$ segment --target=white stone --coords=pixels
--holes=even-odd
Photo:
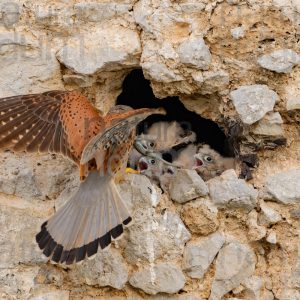
[[[277,242],[277,236],[275,231],[272,230],[268,232],[266,239],[267,242],[271,244],[276,244]]]
[[[89,2],[87,3],[83,2],[79,2],[74,5],[76,16],[79,20],[90,22],[99,22],[114,18],[121,14],[128,13],[129,11],[132,7],[132,5],[124,3],[125,4],[118,3],[112,2],[114,3],[97,3]]]
[[[163,63],[154,58],[143,62],[141,63],[143,70],[145,73],[146,78],[159,82],[169,83],[179,81],[184,79],[181,75],[177,74]]]
[[[190,244],[186,246],[184,253],[183,260],[183,268],[191,278],[196,278],[201,279],[204,275],[208,269],[217,254],[225,242],[225,237],[221,233],[217,232],[210,235],[206,238]]]
[[[118,186],[123,199],[125,203],[131,214],[133,214],[139,209],[143,211],[147,208],[156,207],[159,203],[161,198],[161,194],[160,190],[156,186],[151,183],[149,179],[145,176],[138,175],[132,174],[127,174],[122,182]]]
[[[182,272],[178,267],[173,264],[167,263],[159,263],[161,264],[151,265],[141,270],[134,273],[131,277],[129,281],[131,285],[137,288],[141,289],[148,294],[154,295],[158,293],[166,293],[173,294],[177,292],[184,287],[185,283],[185,278]]]
[[[123,68],[136,67],[139,65],[139,58],[141,51],[140,39],[136,31],[120,26],[112,26],[106,29],[99,28],[83,35],[79,35],[71,37],[64,47],[58,51],[57,56],[58,60],[66,66],[77,73],[85,75],[91,75],[103,71],[108,71],[119,70]]]
[[[178,48],[178,54],[181,62],[187,65],[188,66],[194,67],[202,70],[206,70],[209,68],[211,61],[211,55],[208,47],[205,43],[202,37],[191,37],[181,43]]]
[[[229,75],[226,71],[222,70],[217,70],[219,71],[204,71],[203,74],[203,78],[204,82],[201,88],[201,93],[203,94],[208,93],[206,94],[211,94],[218,91],[222,91],[228,87],[229,81]]]
[[[260,212],[258,217],[258,221],[260,225],[269,226],[277,223],[281,221],[282,218],[281,217],[280,213],[268,206],[265,202],[261,201],[260,204],[261,212]]]
[[[293,67],[299,64],[300,60],[300,58],[296,52],[290,49],[280,49],[282,50],[277,50],[269,54],[264,55],[259,58],[258,61],[259,65],[264,68],[279,73],[287,73],[291,72]]]
[[[213,202],[217,207],[225,208],[242,208],[248,210],[252,210],[256,205],[258,193],[252,186],[247,184],[244,180],[238,178],[234,170],[227,170],[220,176],[212,179],[207,182],[209,189],[211,198]]]
[[[300,110],[300,96],[296,97],[288,97],[286,105],[286,108],[288,111],[293,110]]]
[[[255,255],[253,251],[249,246],[236,242],[232,242],[221,249],[218,255],[216,262],[216,271],[211,291],[210,300],[219,300],[227,293],[238,286],[254,273],[256,261]]]
[[[123,258],[119,252],[113,249],[109,249],[107,250],[98,252],[94,258],[87,260],[83,261],[83,263],[79,265],[75,265],[69,272],[69,275],[72,281],[82,283],[93,286],[110,286],[117,289],[123,289],[128,280],[128,269],[126,264]]]
[[[232,29],[231,30],[231,34],[233,38],[237,40],[243,38],[245,35],[245,30],[244,26],[238,26],[240,27],[236,27]]]
[[[265,185],[265,190],[268,196],[274,200],[281,203],[285,204],[300,203],[300,169],[291,169],[291,170],[276,174],[268,178]]]
[[[4,229],[0,232],[0,264],[2,268],[10,268],[22,264],[31,264],[44,263],[48,260],[42,253],[38,247],[35,240],[35,236],[40,228],[40,225],[44,222],[43,218],[36,216],[37,212],[33,210],[33,207],[27,206],[23,208],[15,207],[14,209],[13,204],[17,205],[13,198],[9,200],[11,207],[5,205],[4,199],[0,199],[0,228]],[[35,203],[36,207],[40,205],[40,203]],[[41,209],[43,208],[42,204],[40,208]]]
[[[40,46],[37,40],[33,39],[31,35],[6,33],[0,33],[0,66],[1,70],[0,81],[0,97],[13,96],[23,94],[42,92],[48,90],[63,89],[60,71],[60,65],[56,59],[52,49],[43,45]]]
[[[198,176],[197,172],[193,170],[179,169],[174,178],[171,182],[169,190],[170,192],[171,199],[179,203],[184,203],[198,197],[204,196],[208,194],[208,190],[207,186],[200,176]]]
[[[133,217],[135,221],[133,225],[129,227],[129,234],[128,241],[126,245],[124,253],[127,261],[132,264],[137,264],[142,261],[153,263],[156,259],[161,258],[167,259],[180,258],[182,254],[185,244],[191,237],[191,235],[178,215],[170,211],[166,211],[162,214],[157,214],[151,209],[141,210],[139,215],[135,214]]]
[[[235,90],[230,93],[230,97],[242,121],[246,124],[250,125],[256,122],[264,117],[267,112],[272,111],[275,104],[279,100],[278,94],[273,91],[269,89],[267,85],[250,85],[246,86],[242,86]]]
[[[39,270],[39,266],[28,266],[25,268],[21,267],[13,268],[9,268],[2,265],[3,268],[0,269],[0,295],[1,299],[16,299],[20,298],[24,299],[28,299],[31,294],[31,292],[34,288],[36,284],[35,279],[38,274]]]
[[[295,262],[293,265],[292,272],[292,286],[295,288],[299,289],[300,287],[300,248],[298,244],[297,254]]]
[[[266,228],[257,224],[257,219],[258,215],[256,211],[257,210],[252,210],[248,215],[247,221],[247,225],[249,229],[248,234],[250,240],[252,241],[256,241],[260,240],[265,237],[267,232]]]
[[[11,28],[16,24],[17,24],[20,18],[22,11],[21,5],[18,2],[14,1],[4,1],[4,2],[0,4],[0,21],[2,21],[6,28]],[[2,17],[1,15],[2,13]]]
[[[283,136],[284,134],[282,126],[283,122],[281,115],[277,112],[269,112],[259,121],[258,121],[256,125],[255,123],[251,129],[251,132],[257,135],[270,136]]]
[[[69,296],[70,292],[65,290],[56,290],[58,291],[53,291],[41,292],[37,294],[39,295],[35,295],[27,299],[30,300],[58,300],[56,299],[63,300],[69,300]]]
[[[287,289],[283,289],[278,298],[280,300],[300,300],[300,292],[296,289],[291,289],[285,288]]]
[[[243,282],[243,286],[245,287],[245,297],[246,299],[257,300],[261,300],[261,289],[263,288],[264,282],[262,278],[258,276],[252,276],[248,278]]]

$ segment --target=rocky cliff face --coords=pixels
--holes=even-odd
[[[300,95],[299,40],[300,6],[297,0],[204,0],[74,1],[17,1],[0,2],[0,97],[60,89],[81,89],[104,113],[110,108],[121,91],[123,79],[133,68],[141,68],[157,97],[178,96],[187,108],[226,127],[229,121],[239,125],[240,156],[251,166],[251,155],[258,155],[260,163],[249,182],[240,179],[232,169],[201,185],[178,188],[174,201],[142,175],[128,175],[119,186],[135,221],[122,238],[108,250],[81,264],[68,268],[51,264],[43,257],[34,242],[34,237],[40,226],[68,197],[78,184],[77,171],[68,161],[57,156],[1,154],[0,187],[0,299],[133,299],[173,299],[184,300],[207,299],[300,300],[300,112]],[[192,184],[200,181],[189,171]]]

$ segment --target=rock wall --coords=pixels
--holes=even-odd
[[[4,1],[0,3],[0,97],[60,89],[81,89],[104,113],[110,108],[121,91],[122,81],[130,70],[141,67],[158,98],[174,95],[178,96],[187,108],[223,125],[232,122],[241,127],[239,154],[250,167],[254,165],[249,158],[254,154],[258,155],[260,162],[249,182],[239,179],[234,171],[230,170],[205,183],[191,171],[184,176],[188,181],[174,192],[173,200],[142,175],[129,175],[119,186],[136,223],[110,249],[81,264],[68,268],[51,264],[41,254],[34,242],[34,237],[40,226],[68,197],[78,184],[77,171],[68,160],[52,155],[14,155],[10,153],[1,154],[0,185],[0,299],[132,299],[176,299],[180,300],[211,299],[300,300],[300,135],[299,124],[300,95],[299,41],[300,7],[298,0],[200,0],[176,0],[55,1]]]

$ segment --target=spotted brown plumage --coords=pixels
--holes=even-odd
[[[36,240],[45,255],[50,257],[54,262],[70,264],[79,261],[96,253],[99,248],[104,249],[115,239],[123,233],[123,227],[131,223],[131,218],[114,182],[115,178],[121,173],[125,172],[126,162],[135,137],[135,128],[138,123],[153,113],[164,114],[161,109],[141,109],[135,110],[125,106],[117,106],[111,109],[107,115],[103,116],[89,101],[86,97],[75,91],[51,91],[42,94],[24,95],[0,99],[0,148],[16,151],[55,153],[61,154],[69,158],[79,166],[81,179],[85,179],[80,183],[79,189],[74,193],[66,204],[41,226],[41,231],[36,235]]]

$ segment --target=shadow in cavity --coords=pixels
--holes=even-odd
[[[122,92],[117,99],[117,105],[127,105],[133,108],[154,108],[163,107],[167,112],[167,116],[156,115],[150,116],[144,121],[140,123],[137,129],[138,134],[144,132],[154,123],[161,121],[178,121],[183,128],[196,132],[197,137],[197,142],[208,144],[214,149],[223,155],[230,156],[229,154],[225,135],[218,125],[218,124],[208,119],[206,119],[197,114],[186,109],[178,97],[169,97],[162,99],[156,98],[150,86],[150,82],[146,80],[141,69],[137,69],[130,72],[125,79],[123,83],[123,88]]]

